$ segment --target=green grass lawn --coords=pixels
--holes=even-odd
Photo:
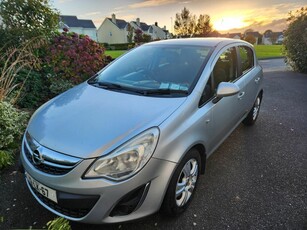
[[[283,46],[284,45],[255,45],[256,54],[258,58],[259,59],[270,58],[283,57],[284,55],[282,54]],[[125,50],[108,50],[104,52],[106,53],[105,54],[110,56],[115,59],[126,52]]]
[[[106,49],[105,54],[110,56],[115,59],[116,58],[120,56],[126,52],[126,50],[107,50]]]
[[[257,55],[258,59],[273,58],[278,57],[282,57],[285,55],[282,53],[283,47],[283,45],[256,45],[254,46],[256,53],[256,57]]]

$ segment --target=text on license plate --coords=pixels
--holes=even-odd
[[[57,200],[56,191],[44,185],[43,185],[34,179],[27,173],[25,173],[26,177],[28,181],[36,191],[40,193],[40,194],[53,201],[57,203]]]

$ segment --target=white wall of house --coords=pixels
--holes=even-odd
[[[90,28],[74,27],[70,27],[68,28],[69,32],[75,32],[73,33],[88,35],[92,40],[97,41],[97,36],[96,29],[94,28]],[[63,32],[63,29],[58,29],[59,32]]]
[[[95,28],[83,28],[83,34],[84,34],[88,35],[91,39],[97,42],[98,41],[97,36],[97,32]]]
[[[238,35],[236,35],[232,38],[235,39],[239,39],[240,41],[241,37]]]
[[[149,35],[151,35],[153,40],[160,39],[167,39],[167,36],[165,32],[159,27],[155,25],[150,26],[154,29],[153,30],[152,34]]]
[[[265,45],[272,45],[272,42],[270,38],[266,37],[263,36],[262,44],[263,43]]]
[[[120,29],[113,23],[108,19],[106,18],[98,29],[97,32],[97,34],[98,42],[103,43],[114,44],[123,43],[127,43],[127,31],[123,29]]]

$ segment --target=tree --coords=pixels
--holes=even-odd
[[[196,28],[196,16],[191,14],[189,10],[185,7],[184,8],[181,12],[176,14],[176,17],[174,25],[175,33],[180,37],[190,37],[194,35]]]
[[[196,34],[201,37],[206,37],[210,36],[210,35],[213,30],[212,26],[210,22],[210,20],[211,20],[209,15],[203,15],[201,14],[198,19],[198,22],[196,28]]]
[[[134,33],[134,29],[128,22],[127,28],[128,34],[127,35],[127,39],[128,43],[132,43],[133,33]]]
[[[255,44],[256,43],[256,39],[253,35],[249,34],[243,39],[246,41],[252,44]]]
[[[59,18],[59,12],[51,7],[48,0],[17,0],[13,1],[9,0],[2,0],[0,3],[0,15],[2,18],[2,22],[4,25],[4,29],[11,34],[20,41],[43,35],[44,36],[48,35],[57,30],[58,26]]]
[[[143,34],[142,30],[138,29],[136,29],[135,32],[134,39],[133,39],[135,43],[141,43],[143,41],[142,36],[143,38]]]
[[[248,33],[253,32],[255,31],[252,29],[248,29],[244,31],[244,33],[245,37]]]
[[[149,35],[144,33],[142,36],[142,42],[145,42],[146,43],[151,41],[152,39],[153,38]]]
[[[277,32],[273,32],[273,31],[269,29],[270,30],[266,30],[263,35],[264,36],[269,39],[272,44],[275,44],[278,38],[278,34]]]
[[[209,15],[204,14],[200,14],[198,18],[195,15],[191,14],[189,10],[185,7],[184,8],[181,12],[176,14],[176,18],[174,26],[175,31],[178,37],[194,37],[192,36],[200,37],[206,37],[210,36],[213,30],[212,26],[210,22],[211,20]]]
[[[209,35],[209,37],[220,37],[221,35],[217,30],[213,30]]]
[[[283,42],[285,46],[285,51],[288,63],[292,66],[294,70],[304,73],[307,73],[307,16],[307,7],[302,7],[302,8],[293,13],[294,12],[289,12],[289,18],[286,20],[290,23],[284,34],[285,38]]]
[[[269,29],[265,31],[263,35],[268,38],[271,37],[271,36],[273,32],[273,31]]]

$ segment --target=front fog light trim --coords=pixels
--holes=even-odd
[[[84,176],[85,179],[98,178],[105,178],[114,181],[121,181],[130,178],[138,172],[144,167],[151,157],[155,150],[158,142],[159,136],[159,129],[156,127],[149,129],[131,139],[131,140],[127,142],[110,153],[109,155],[98,158],[95,160],[86,172]]]

